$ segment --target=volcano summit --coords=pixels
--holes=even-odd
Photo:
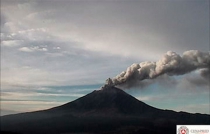
[[[176,124],[210,124],[210,115],[200,114],[192,114],[184,112],[177,112],[169,110],[163,110],[155,108],[144,103],[131,96],[120,89],[115,87],[111,84],[107,84],[99,90],[94,91],[76,100],[57,107],[46,110],[3,116],[1,118],[1,132],[16,132],[22,134],[46,134],[89,133],[142,133],[146,134],[149,133],[151,134],[174,133],[176,128]]]

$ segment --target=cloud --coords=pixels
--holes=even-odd
[[[43,101],[32,101],[28,100],[20,101],[15,100],[17,101],[5,101],[2,103],[1,104],[1,109],[11,109],[11,107],[17,111],[22,112],[28,112],[40,110],[51,108],[57,106],[62,105],[64,102]]]
[[[196,104],[191,104],[183,106],[177,107],[173,110],[179,111],[183,111],[193,113],[199,113],[210,114],[210,112],[207,110],[210,108],[208,103],[206,104],[198,104],[200,105]]]
[[[56,93],[44,93],[34,92],[30,91],[29,93],[19,92],[3,92],[2,94],[2,98],[0,99],[5,100],[12,100],[10,101],[20,100],[20,101],[22,100],[26,100],[32,97],[81,97],[85,95],[86,94],[74,93],[68,94],[62,93],[64,94]]]
[[[189,3],[185,2],[179,3],[167,2],[167,4],[159,1],[157,2],[133,2],[129,3],[125,2],[116,3],[102,2],[79,2],[77,3],[69,1],[62,1],[60,5],[55,2],[44,1],[42,2],[36,1],[34,2],[26,2],[25,5],[31,5],[26,8],[17,8],[17,5],[13,5],[12,7],[17,9],[15,13],[5,10],[2,11],[7,13],[7,17],[12,18],[16,20],[17,16],[22,16],[19,21],[27,27],[30,26],[34,29],[39,28],[47,28],[52,35],[67,41],[77,42],[87,50],[94,51],[116,55],[133,57],[135,58],[140,52],[142,58],[154,59],[162,53],[170,49],[179,52],[190,49],[196,49],[204,51],[208,48],[208,32],[205,27],[209,24],[208,20],[207,7],[205,2],[200,3],[194,2]],[[64,5],[69,5],[70,7],[62,6]],[[172,13],[175,17],[170,16]],[[156,7],[152,7],[155,3]]]
[[[185,81],[186,80],[185,82],[187,83],[188,81],[190,85],[193,86],[201,87],[205,86],[209,86],[209,81],[208,81],[201,77],[197,76],[198,77],[186,77]]]
[[[209,81],[201,76],[199,73],[194,72],[194,73],[189,74],[183,77],[184,78],[178,78],[180,79],[176,81],[178,81],[176,87],[177,90],[181,90],[179,89],[186,90],[186,89],[190,90],[195,93],[196,91],[205,92],[203,91],[208,91],[209,89]]]
[[[208,19],[205,19],[206,14],[205,13],[205,2],[200,5],[202,6],[197,6],[196,2],[192,2],[193,9],[187,2],[173,4],[169,2],[165,4],[161,2],[154,2],[157,7],[152,8],[147,12],[148,8],[154,4],[147,2],[137,2],[131,3],[123,2],[118,4],[114,3],[110,3],[90,2],[86,3],[80,2],[79,3],[63,1],[59,5],[54,2],[43,1],[43,2],[36,1],[34,2],[28,2],[24,3],[29,8],[18,8],[17,4],[11,5],[5,2],[5,7],[10,6],[10,8],[6,10],[6,8],[2,11],[10,21],[13,17],[13,22],[16,26],[25,25],[17,31],[24,31],[28,29],[38,29],[43,28],[51,35],[49,39],[52,40],[51,36],[52,36],[67,42],[77,42],[79,47],[81,47],[90,51],[94,51],[106,54],[117,55],[135,58],[140,54],[142,55],[137,60],[148,59],[155,59],[164,52],[170,49],[181,53],[184,50],[191,49],[206,50],[208,46],[206,34],[201,38],[199,35],[205,34]],[[34,32],[30,31],[29,34],[25,35],[28,39],[47,39],[47,36],[42,36],[42,34],[33,34]],[[202,20],[199,25],[193,21],[187,21],[186,17],[190,20]],[[8,10],[11,8],[17,8],[15,14]],[[22,16],[20,20],[19,19],[20,24],[18,24],[16,16]],[[191,12],[191,9],[201,11],[199,12]],[[182,34],[190,30],[192,31],[184,35]],[[62,4],[71,6],[69,7],[61,6]],[[176,25],[176,29],[172,31],[171,27],[175,27]],[[176,19],[182,22],[176,23]],[[173,13],[175,17],[170,17]],[[199,38],[195,39],[195,38],[197,34]],[[179,11],[175,12],[176,7]],[[129,7],[130,10],[124,10]],[[195,29],[197,26],[200,30]],[[198,43],[203,45],[197,46]],[[183,44],[185,44],[184,48],[182,48]],[[203,10],[198,10],[202,7]],[[37,35],[41,35],[38,38]],[[177,35],[183,35],[180,37]]]
[[[62,49],[61,48],[57,46],[58,47],[53,47],[53,49],[58,50]]]
[[[58,82],[59,80],[53,77],[49,72],[44,70],[31,67],[27,66],[22,66],[24,67],[8,68],[2,68],[2,72],[1,74],[2,78],[1,80],[2,84],[1,86],[5,87],[3,86],[18,85],[28,85],[26,86],[33,85],[45,85],[58,84]]]
[[[70,100],[74,100],[76,98],[84,96],[86,94],[82,94],[78,92],[72,92],[68,93],[64,92],[60,92],[57,88],[53,90],[50,88],[41,88],[30,86],[22,88],[20,87],[12,91],[4,90],[1,93],[1,109],[15,109],[21,112],[24,112],[37,110],[41,110],[57,106],[65,103]]]
[[[133,95],[136,96],[137,99],[146,103],[152,106],[157,107],[163,109],[168,109],[178,111],[182,111],[194,113],[204,113],[209,114],[209,91],[205,90],[201,91],[201,89],[197,90],[198,91],[191,89],[179,89],[181,90],[172,91],[168,92],[168,90],[162,90],[160,91],[165,91],[158,94],[150,93],[146,95],[141,91],[143,90],[139,90],[140,93],[138,93],[134,92]],[[158,88],[160,87],[155,87]]]
[[[29,47],[31,48],[27,47],[23,47],[17,50],[20,50],[18,51],[28,52],[41,51],[48,51],[48,49],[43,47],[43,48],[38,47],[40,46],[37,46],[33,47]]]
[[[33,52],[33,50],[27,47],[23,47],[19,49],[20,51],[27,52]]]
[[[0,111],[1,110],[0,116],[8,115],[13,114],[22,113],[19,111],[12,110],[2,109],[1,107]]]
[[[10,47],[14,47],[19,46],[25,41],[21,40],[7,40],[5,41],[1,41],[1,45],[3,46]]]
[[[29,61],[25,60],[20,64],[33,64],[36,68],[51,69],[50,71],[56,68],[63,66],[61,72],[65,71],[69,71],[74,68],[67,69],[67,66],[74,66],[78,68],[82,66],[83,61],[88,60],[88,64],[97,62],[101,66],[91,66],[86,69],[96,70],[95,68],[101,67],[105,59],[95,61],[93,60],[98,58],[87,57],[90,56],[99,56],[101,59],[100,55],[112,56],[121,60],[123,56],[131,60],[138,59],[139,62],[143,59],[156,59],[163,51],[167,51],[169,48],[180,52],[187,48],[194,49],[206,50],[206,45],[205,38],[197,38],[196,42],[201,42],[199,48],[195,45],[194,41],[187,43],[183,39],[184,37],[197,37],[193,34],[205,33],[207,23],[208,19],[205,19],[206,4],[201,2],[201,7],[197,6],[196,2],[192,2],[190,7],[187,2],[173,4],[169,2],[166,5],[161,2],[153,2],[158,6],[147,10],[152,4],[147,2],[125,3],[123,2],[118,4],[114,3],[106,3],[101,4],[100,2],[78,3],[62,1],[59,5],[54,2],[43,1],[41,4],[39,1],[32,1],[20,3],[18,2],[10,3],[12,2],[3,1],[4,8],[2,10],[3,17],[2,24],[8,30],[4,33],[7,36],[11,36],[15,39],[22,39],[26,42],[19,48],[19,51],[28,52],[34,52],[43,51],[47,52],[45,56],[44,53],[37,57],[43,56],[43,59],[52,58],[59,59],[57,63],[53,61],[49,63],[55,65],[55,68],[51,67],[47,67],[43,68],[44,63],[40,59],[42,58],[34,58],[36,54],[34,53],[30,58],[34,60],[33,62],[39,64],[35,65]],[[201,20],[199,26],[197,21],[187,21],[186,17],[190,20],[198,20],[198,16]],[[176,36],[191,30],[191,32],[181,37]],[[18,54],[16,59],[21,59],[24,54]],[[192,6],[194,10],[199,10],[200,12],[191,13]],[[68,4],[69,2],[70,8],[62,5]],[[175,18],[182,22],[176,23]],[[171,26],[176,26],[176,29],[171,29]],[[91,55],[87,53],[94,52],[95,54]],[[71,62],[73,65],[68,64],[64,62]],[[171,17],[171,13],[173,13],[175,17]],[[71,57],[76,58],[73,61]],[[177,7],[178,11],[174,12]],[[62,50],[66,50],[65,54]],[[111,76],[115,74],[111,72]],[[124,10],[128,8],[131,10]],[[183,13],[181,16],[179,12]],[[201,37],[206,37],[206,33],[205,35]],[[191,41],[196,39],[192,38]],[[88,65],[85,61],[84,64]],[[13,56],[7,56],[11,58]],[[88,56],[85,58],[82,56]],[[183,49],[183,44],[185,44]]]

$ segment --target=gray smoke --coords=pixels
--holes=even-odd
[[[208,83],[210,79],[210,68],[206,68],[208,69],[202,69],[200,73],[203,78],[207,80]]]
[[[132,86],[130,85],[135,85],[135,83],[141,82],[146,79],[153,79],[158,77],[162,75],[170,75],[168,76],[177,75],[182,75],[193,71],[199,69],[204,69],[201,73],[202,76],[206,78],[208,77],[209,79],[209,74],[205,73],[209,73],[210,63],[210,52],[201,52],[197,50],[188,50],[190,51],[185,51],[182,56],[181,56],[174,52],[170,51],[167,52],[161,59],[156,62],[149,62],[149,61],[138,63],[140,64],[133,64],[124,71],[112,79],[112,83],[116,86],[120,86],[126,84]]]

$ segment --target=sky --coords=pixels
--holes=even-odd
[[[156,61],[162,57],[167,51],[173,51],[178,54],[182,55],[184,51],[193,50],[198,50],[204,52],[209,52],[209,9],[210,5],[208,0],[150,0],[146,1],[140,0],[131,1],[109,0],[88,0],[86,1],[76,0],[1,0],[1,115],[21,112],[25,112],[50,108],[56,106],[69,102],[100,88],[108,77],[112,78],[124,70],[133,63],[139,63],[145,61]],[[209,82],[203,80],[199,74],[199,69],[188,74],[180,76],[162,76],[154,80],[145,80],[145,83],[151,83],[144,86],[126,89],[125,91],[140,100],[152,106],[163,109],[170,109],[176,111],[184,111],[194,113],[203,113],[210,114],[210,99]]]

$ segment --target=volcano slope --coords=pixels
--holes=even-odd
[[[105,86],[100,90],[94,91],[76,100],[57,107],[45,110],[25,113],[3,116],[1,118],[1,131],[5,133],[13,132],[23,134],[57,134],[80,133],[130,133],[135,134],[139,133],[150,134],[157,134],[168,133],[172,134],[176,132],[176,124],[195,124],[199,125],[204,124],[210,124],[210,115],[204,114],[192,114],[184,112],[177,112],[169,110],[163,110],[152,107],[138,100],[120,89],[113,86]]]

